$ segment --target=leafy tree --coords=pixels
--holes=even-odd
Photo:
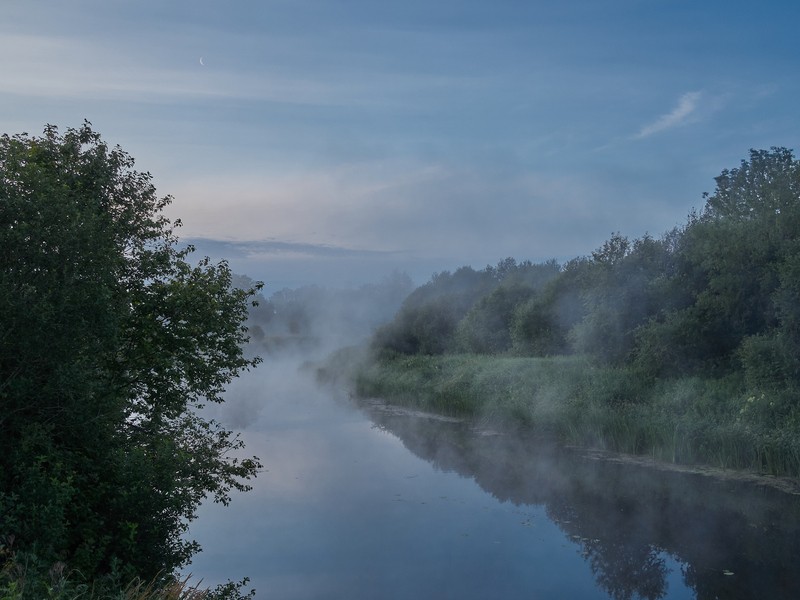
[[[744,367],[757,379],[755,372],[762,367],[766,369],[765,379],[774,379],[777,366],[772,360],[764,362],[764,357],[791,353],[795,317],[798,295],[796,260],[800,227],[800,164],[786,148],[773,148],[769,151],[751,149],[749,161],[742,161],[740,167],[724,171],[716,180],[716,191],[709,195],[701,215],[691,215],[675,247],[674,266],[664,286],[673,298],[683,296],[683,301],[663,307],[660,314],[638,332],[637,361],[657,372],[671,374],[705,371],[725,372],[737,368],[740,360],[756,362]],[[786,355],[785,365],[778,370],[795,371]]]
[[[780,326],[777,330],[769,332],[771,337],[775,340],[776,350],[779,354],[784,376],[786,380],[800,385],[800,248],[793,248],[789,249],[778,267],[779,285],[773,295],[776,311]],[[791,245],[800,244],[800,238]]]
[[[476,302],[491,292],[498,284],[495,269],[476,271],[470,267],[461,267],[453,273],[445,272],[434,274],[430,281],[412,292],[404,301],[394,320],[376,331],[372,344],[375,350],[411,354],[439,354],[452,350],[455,345],[455,336],[458,324]]]
[[[647,235],[632,242],[619,234],[615,234],[597,250],[593,252],[583,296],[586,312],[585,317],[568,333],[574,348],[578,353],[585,353],[604,363],[621,364],[628,360],[634,347],[636,329],[654,315],[663,305],[661,282],[664,273],[669,270],[671,261],[668,245]]]
[[[512,347],[511,328],[516,307],[523,302],[534,295],[534,290],[530,287],[518,284],[504,285],[500,284],[492,293],[478,301],[460,322],[457,329],[456,336],[459,349],[468,352],[490,354],[495,354],[508,351]]]
[[[512,348],[516,354],[531,356],[547,356],[565,354],[568,349],[566,338],[567,330],[561,325],[557,305],[553,302],[554,294],[539,294],[520,304],[515,309],[510,331],[512,342]]]
[[[543,356],[569,353],[568,332],[586,316],[586,309],[584,298],[585,291],[590,282],[591,263],[585,258],[576,258],[566,263],[562,270],[543,286],[541,293],[518,305],[515,311],[511,326],[511,333],[514,351],[524,355]]]
[[[64,561],[88,578],[109,573],[150,578],[182,566],[199,547],[182,537],[204,496],[227,504],[232,490],[244,490],[261,465],[256,458],[239,458],[243,443],[230,432],[196,412],[206,402],[221,402],[224,388],[237,374],[259,362],[243,356],[248,299],[258,290],[233,288],[229,265],[202,260],[196,267],[186,261],[193,248],[179,249],[172,224],[162,213],[171,198],[158,198],[149,174],[135,171],[133,159],[119,148],[109,148],[88,123],[62,134],[53,126],[46,127],[42,136],[0,136],[0,535],[13,536],[17,549],[36,552],[42,560]]]
[[[393,321],[379,328],[374,335],[372,345],[375,350],[406,354],[441,354],[452,349],[454,335],[461,315],[456,313],[445,297],[438,297],[414,307],[403,306]]]
[[[798,198],[800,198],[800,168],[790,148],[774,147],[769,150],[750,150],[750,161],[742,160],[738,168],[726,169],[715,179],[716,187],[713,195],[704,194],[707,199],[704,214],[706,218],[739,222],[757,220],[766,220],[767,224],[776,226],[782,233],[791,235],[796,229],[798,222]]]
[[[519,306],[532,298],[537,297],[543,287],[560,273],[560,267],[555,260],[540,264],[534,264],[528,261],[518,264],[513,259],[509,258],[502,261],[495,267],[487,267],[486,271],[496,277],[499,283],[493,291],[476,302],[459,324],[456,336],[459,349],[469,352],[494,354],[509,351],[513,346],[512,331],[516,312]]]

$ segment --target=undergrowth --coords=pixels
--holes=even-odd
[[[243,594],[242,589],[248,582],[247,578],[237,583],[229,582],[212,589],[202,587],[202,583],[190,584],[190,576],[182,578],[167,576],[148,581],[137,579],[123,583],[113,574],[96,581],[85,581],[80,572],[71,569],[63,562],[48,564],[40,560],[35,553],[14,551],[13,536],[0,540],[0,600],[253,600],[255,591]]]

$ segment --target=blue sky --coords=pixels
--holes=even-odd
[[[764,2],[655,0],[506,1],[498,0],[295,0],[231,1],[9,0],[0,9],[0,131],[41,133],[45,122],[68,128],[88,119],[110,144],[119,144],[136,158],[138,168],[152,173],[160,193],[175,196],[168,214],[183,219],[182,238],[196,240],[200,252],[229,257],[235,269],[268,282],[267,291],[310,283],[344,285],[376,280],[393,268],[405,269],[420,283],[434,272],[469,264],[479,268],[509,256],[533,261],[588,254],[616,230],[627,236],[658,235],[681,222],[714,186],[713,177],[746,157],[749,148],[796,147],[800,126],[797,108],[800,95],[800,3],[770,0]]]

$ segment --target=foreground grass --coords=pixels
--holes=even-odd
[[[66,564],[60,562],[50,565],[43,564],[34,554],[12,551],[10,542],[0,540],[0,600],[192,600],[253,600],[254,590],[244,595],[241,589],[248,583],[247,579],[237,583],[229,582],[212,589],[204,588],[200,583],[192,585],[189,578],[166,577],[151,581],[135,579],[124,584],[110,576],[100,581],[86,582],[78,572],[71,571]]]
[[[461,415],[492,423],[521,426],[552,435],[567,443],[633,454],[645,454],[664,461],[748,470],[775,475],[800,476],[800,412],[796,401],[797,393],[790,390],[746,390],[742,379],[734,376],[720,379],[694,377],[671,380],[647,380],[631,369],[598,367],[579,357],[526,358],[477,355],[401,356],[379,359],[362,356],[356,361],[344,354],[334,357],[327,368],[351,378],[358,396],[383,398],[391,402],[451,415]]]

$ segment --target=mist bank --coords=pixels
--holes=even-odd
[[[295,289],[285,288],[275,292],[267,298],[259,293],[255,299],[255,305],[250,308],[246,324],[250,340],[247,349],[249,353],[261,355],[270,360],[296,355],[312,358],[341,347],[366,342],[380,326],[390,321],[413,288],[412,280],[405,272],[395,271],[375,282],[353,287],[325,287],[317,285],[307,285]],[[233,284],[242,289],[253,288],[254,281],[246,275],[237,275]]]
[[[438,274],[407,297],[392,321],[378,329],[369,344],[369,354],[350,372],[356,393],[437,410],[530,427],[568,442],[626,452],[647,454],[675,462],[695,462],[795,476],[800,475],[800,282],[800,164],[789,149],[775,148],[768,151],[751,151],[749,160],[715,178],[716,189],[701,210],[690,214],[685,224],[657,238],[647,235],[633,241],[617,233],[590,255],[561,264],[554,260],[538,264],[510,258],[479,271],[466,267]]]
[[[545,358],[463,355],[404,356],[362,362],[351,371],[354,393],[361,398],[381,398],[393,403],[444,414],[469,417],[476,425],[504,430],[524,430],[528,435],[549,437],[561,443],[630,454],[646,455],[656,460],[680,464],[705,464],[722,468],[744,469],[775,475],[800,476],[800,440],[794,423],[777,423],[768,417],[770,398],[743,395],[738,377],[713,378],[691,377],[648,382],[629,369],[593,366],[586,357],[559,357]],[[322,372],[323,376],[340,367],[343,356],[338,356]]]

